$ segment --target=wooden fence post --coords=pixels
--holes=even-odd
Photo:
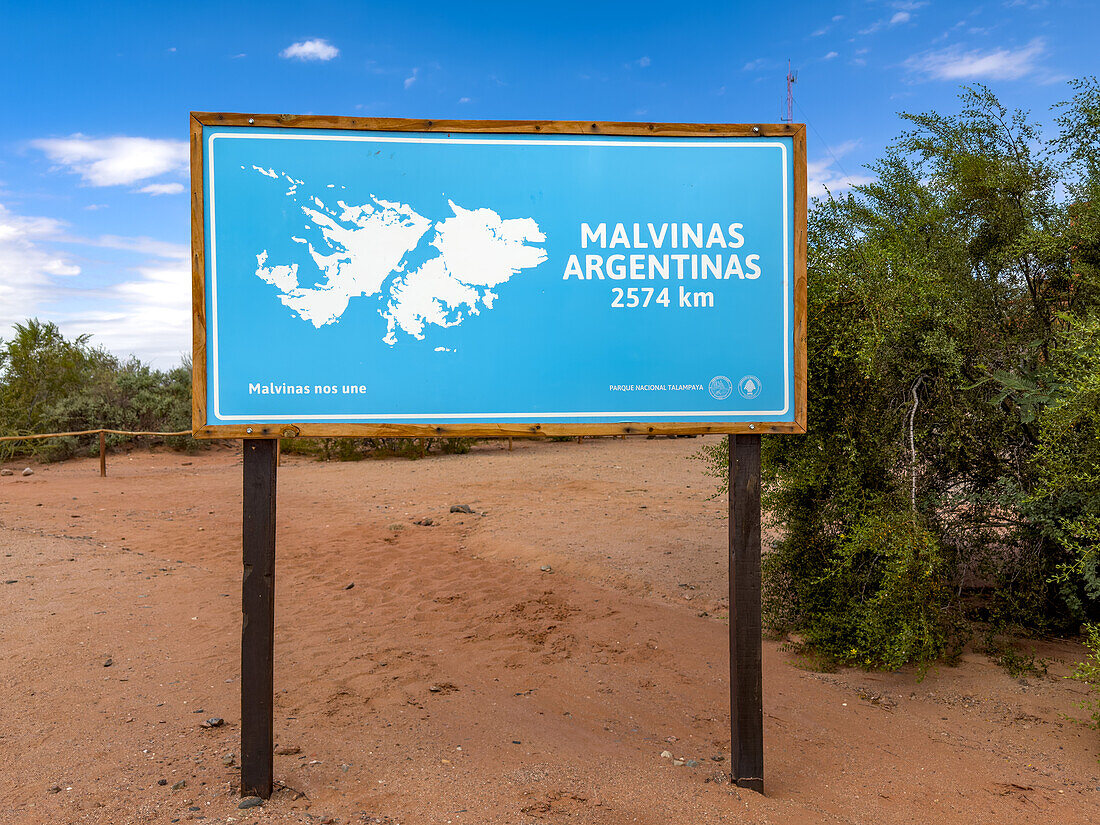
[[[100,430],[98,434],[99,448],[99,461],[100,477],[106,477],[106,431]]]

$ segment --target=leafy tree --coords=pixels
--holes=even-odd
[[[26,323],[14,325],[14,336],[8,341],[0,340],[0,425],[6,434],[26,434],[40,431],[50,407],[79,389],[91,374],[101,373],[113,366],[113,357],[104,351],[90,348],[88,342],[90,336],[84,335],[67,341],[54,323],[30,319]]]
[[[1056,579],[1062,586],[1062,596],[1075,617],[1095,614],[1089,607],[1100,602],[1100,314],[1067,323],[1067,327],[1059,333],[1058,359],[1052,370],[1050,401],[1039,414],[1039,440],[1033,461],[1037,476],[1037,487],[1022,509],[1045,539],[1071,551],[1070,559],[1062,565]]]
[[[1074,99],[1058,105],[1060,134],[1048,144],[1024,112],[1008,112],[984,86],[963,90],[959,114],[903,114],[909,126],[872,167],[876,180],[845,197],[815,203],[809,222],[809,432],[764,439],[765,511],[783,528],[781,540],[765,560],[768,620],[835,660],[891,668],[908,661],[926,664],[957,649],[969,622],[1063,631],[1100,614],[1100,591],[1094,583],[1098,476],[1078,457],[1097,454],[1096,318],[1100,303],[1100,140],[1084,124],[1100,125],[1100,92],[1095,79],[1074,83]],[[709,453],[713,473],[725,474],[725,445]]]
[[[0,342],[0,435],[19,435],[49,432],[68,432],[102,428],[146,431],[189,430],[191,405],[190,364],[186,362],[166,372],[155,370],[133,358],[123,362],[101,348],[91,348],[87,334],[67,340],[54,323],[32,319],[14,326],[12,339]],[[47,458],[65,458],[96,443],[96,436],[9,443],[3,448],[10,453],[35,453]],[[107,442],[113,446],[131,440],[130,436],[110,435]],[[172,438],[174,447],[194,443],[187,437]]]

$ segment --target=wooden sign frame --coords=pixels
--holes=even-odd
[[[192,429],[195,438],[351,437],[455,437],[584,436],[639,434],[734,434],[805,433],[807,425],[807,355],[806,350],[807,288],[806,282],[807,204],[805,125],[801,124],[711,124],[626,122],[434,120],[192,112],[190,118],[192,290],[193,294],[193,374]],[[204,126],[264,127],[409,132],[511,134],[557,134],[674,137],[793,137],[793,247],[792,276],[793,302],[794,420],[789,422],[758,422],[470,423],[447,424],[323,423],[211,424],[207,422],[207,350],[204,188]]]

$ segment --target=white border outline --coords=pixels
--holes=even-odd
[[[788,217],[788,152],[786,143],[744,137],[700,138],[689,140],[638,140],[625,136],[612,136],[602,140],[535,139],[394,136],[376,135],[261,134],[247,132],[213,132],[208,136],[205,166],[209,181],[208,215],[210,238],[208,262],[211,290],[212,347],[208,366],[213,378],[213,414],[218,421],[248,421],[254,423],[283,420],[307,422],[315,420],[349,421],[354,418],[370,420],[468,419],[477,422],[508,423],[498,420],[511,418],[548,420],[554,418],[610,418],[620,421],[635,421],[628,416],[651,418],[701,418],[712,421],[719,420],[714,416],[785,416],[790,408],[790,332],[789,293],[790,271],[789,249],[792,214]],[[285,415],[221,415],[220,410],[220,385],[219,381],[215,196],[213,147],[217,138],[259,140],[312,140],[431,144],[466,143],[473,145],[539,145],[699,148],[779,148],[781,152],[782,182],[781,220],[783,228],[784,408],[776,411],[711,411],[549,412],[478,413]]]

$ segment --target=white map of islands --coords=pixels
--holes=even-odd
[[[368,204],[350,205],[339,199],[333,209],[315,195],[300,195],[297,190],[304,182],[274,170],[253,166],[255,172],[290,185],[284,194],[294,200],[309,223],[303,228],[314,240],[292,235],[292,242],[304,245],[316,268],[270,262],[267,248],[256,255],[258,277],[278,290],[280,301],[299,317],[318,328],[338,322],[353,298],[379,296],[385,302],[379,313],[388,322],[384,342],[396,345],[398,329],[422,341],[429,326],[452,327],[485,308],[491,310],[499,296],[492,290],[523,270],[538,266],[546,260],[546,250],[528,244],[545,242],[546,238],[533,218],[503,219],[490,208],[467,209],[447,200],[453,215],[437,222],[418,214],[411,206],[371,196]],[[409,270],[408,259],[427,235],[429,248],[422,263]]]

